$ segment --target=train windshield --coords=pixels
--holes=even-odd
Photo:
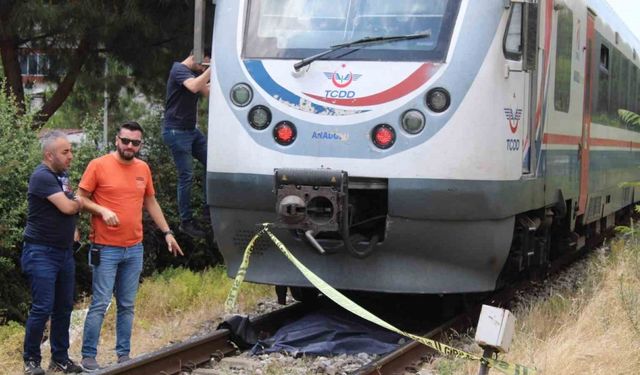
[[[302,59],[327,50],[332,46],[351,42],[364,38],[374,38],[399,35],[428,34],[429,37],[360,45],[339,49],[334,53],[328,54],[322,59],[405,61],[440,61],[445,59],[461,0],[250,0],[246,25],[243,53],[243,58],[267,58]]]

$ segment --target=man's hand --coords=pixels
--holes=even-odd
[[[84,205],[84,201],[83,198],[77,195],[75,195],[73,199],[76,203],[78,206],[78,211],[79,213],[82,209]]]
[[[102,218],[106,225],[111,226],[118,226],[119,224],[119,220],[116,214],[112,211],[106,208],[102,207],[101,212],[101,214]]]
[[[168,251],[172,253],[175,256],[180,255],[184,255],[173,234],[169,233],[165,237],[168,247]]]

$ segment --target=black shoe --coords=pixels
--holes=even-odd
[[[206,234],[194,220],[187,220],[189,221],[184,221],[180,224],[179,229],[182,232],[192,237],[204,238]]]
[[[44,375],[45,371],[40,367],[40,363],[39,362],[35,360],[29,359],[24,362],[24,374],[27,375]]]
[[[83,368],[80,366],[74,363],[71,359],[67,358],[66,360],[62,361],[57,361],[52,359],[47,370],[55,372],[72,373],[79,373],[83,372]]]

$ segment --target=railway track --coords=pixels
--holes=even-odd
[[[441,342],[447,332],[453,330],[460,332],[475,327],[483,304],[508,307],[517,292],[531,288],[538,279],[556,274],[599,244],[604,237],[592,240],[588,245],[589,250],[568,253],[552,262],[542,275],[538,275],[519,281],[492,294],[487,298],[473,304],[465,312],[420,335]],[[436,351],[415,341],[410,341],[403,345],[395,351],[388,354],[349,374],[356,375],[381,375],[402,374],[406,373],[406,369],[432,356],[437,355]]]
[[[105,368],[93,373],[101,375],[114,375],[118,374],[139,375],[161,374],[165,375],[178,374],[184,371],[191,371],[209,362],[212,358],[219,359],[234,355],[237,351],[236,346],[231,343],[229,329],[220,329],[208,334],[168,346],[158,351],[150,353],[134,358],[130,361]],[[300,303],[296,303],[281,309],[255,317],[251,322],[256,332],[273,332],[285,322],[299,318],[309,311],[311,307]]]
[[[209,363],[213,359],[219,360],[223,358],[237,355],[240,350],[231,342],[229,330],[221,329],[206,335],[190,339],[135,358],[128,362],[111,366],[95,373],[104,375],[119,374],[178,374],[182,372],[190,372]],[[418,333],[422,336],[441,342],[445,334],[453,330],[462,332],[476,325],[482,303],[497,306],[508,306],[516,292],[529,288],[536,280],[536,278],[521,281],[488,296],[468,304],[464,312],[437,325]],[[432,349],[414,341],[408,341],[396,350],[369,363],[350,373],[360,375],[403,374],[407,368],[438,354]],[[275,311],[253,318],[251,322],[256,332],[272,333],[287,322],[295,320],[312,311],[314,306],[307,304],[296,303]],[[544,274],[554,274],[581,255],[576,252],[554,261]]]

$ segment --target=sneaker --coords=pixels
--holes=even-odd
[[[83,357],[81,364],[83,369],[88,372],[92,372],[97,370],[100,368],[95,358],[93,357]]]
[[[74,363],[71,359],[67,358],[66,360],[61,361],[57,361],[52,359],[48,368],[49,371],[57,372],[70,373],[79,373],[83,372],[83,368],[80,366]]]
[[[117,363],[121,363],[129,361],[131,359],[129,355],[120,355],[122,356],[118,356]]]
[[[45,371],[40,367],[40,363],[39,362],[35,360],[30,359],[25,361],[24,366],[24,374],[27,375],[44,375]]]
[[[180,224],[179,229],[182,232],[190,236],[195,238],[196,237],[201,238],[205,237],[205,233],[200,227],[194,220],[187,220],[189,221],[184,221]]]

